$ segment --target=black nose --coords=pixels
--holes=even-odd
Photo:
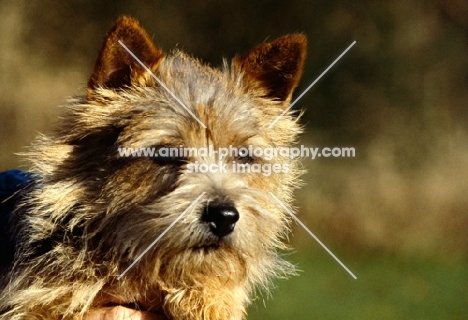
[[[231,233],[234,229],[235,225],[239,218],[239,213],[233,205],[227,204],[217,204],[213,203],[206,206],[203,213],[202,218],[204,221],[209,223],[210,229],[213,234],[219,237],[223,237]]]

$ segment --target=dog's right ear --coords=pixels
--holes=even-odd
[[[155,70],[165,54],[156,47],[148,34],[139,24],[135,19],[126,16],[122,16],[108,33],[98,58],[95,65],[93,73],[88,81],[88,99],[92,96],[94,90],[101,87],[110,88],[122,88],[130,85],[147,72],[118,42],[119,40],[151,70]]]
[[[239,56],[233,59],[233,67],[243,73],[247,84],[251,86],[259,85],[265,89],[265,97],[285,102],[290,101],[293,91],[298,84],[302,74],[307,48],[307,38],[302,34],[293,34],[281,37],[271,42],[258,45],[251,50],[244,56]]]

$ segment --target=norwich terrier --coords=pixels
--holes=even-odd
[[[270,129],[270,125],[289,105],[292,94],[300,79],[306,54],[306,37],[300,34],[288,35],[255,47],[245,55],[236,57],[220,69],[212,68],[179,51],[167,55],[154,45],[147,33],[130,17],[121,17],[109,32],[88,83],[87,95],[73,100],[67,105],[62,125],[56,133],[38,138],[28,154],[32,175],[29,185],[21,191],[19,203],[11,214],[4,237],[10,255],[1,268],[0,319],[101,319],[114,315],[119,319],[132,312],[153,319],[192,319],[196,320],[243,319],[257,288],[267,289],[272,278],[291,274],[293,267],[279,257],[277,250],[285,247],[283,241],[289,230],[290,218],[271,193],[286,205],[291,204],[293,191],[302,172],[298,160],[279,154],[271,159],[251,150],[292,146],[301,130],[297,114],[288,111]],[[121,150],[154,150],[151,157]],[[181,150],[178,154],[166,151]],[[181,151],[190,147],[189,153]]]

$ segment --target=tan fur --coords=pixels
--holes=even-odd
[[[2,272],[0,303],[0,320],[33,319],[81,319],[88,311],[112,305],[130,306],[160,315],[165,319],[242,319],[256,287],[267,289],[272,278],[291,274],[293,267],[279,257],[275,250],[285,247],[282,241],[288,232],[289,217],[268,192],[272,192],[286,204],[291,204],[293,188],[297,186],[301,170],[296,160],[281,156],[269,161],[261,158],[225,158],[223,162],[266,163],[287,163],[290,172],[265,176],[260,173],[187,173],[187,163],[218,163],[215,157],[193,157],[181,160],[119,157],[117,147],[159,147],[163,146],[214,147],[236,146],[283,147],[294,143],[300,130],[296,116],[287,112],[272,129],[267,127],[287,106],[302,73],[307,41],[303,35],[286,36],[269,43],[260,44],[246,55],[237,57],[221,70],[211,68],[181,52],[166,55],[153,44],[146,33],[135,20],[123,16],[109,33],[88,84],[88,96],[77,98],[68,105],[63,124],[54,135],[38,137],[29,155],[36,178],[27,190],[10,223],[10,243],[16,246],[14,261]],[[240,214],[233,232],[221,238],[213,236],[206,222],[200,218],[206,205],[218,202],[232,203]],[[208,128],[203,128],[182,106],[124,51],[117,41],[125,43]],[[207,193],[121,280],[116,279],[203,191]]]

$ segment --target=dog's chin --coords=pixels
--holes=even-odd
[[[210,271],[206,269],[212,267],[217,268],[218,275],[227,279],[233,274],[227,272],[223,272],[222,262],[228,256],[236,256],[229,261],[238,261],[239,258],[235,252],[233,247],[229,239],[217,239],[211,238],[179,251],[173,250],[173,255],[164,262],[169,269],[174,270],[181,266],[181,260],[192,267],[191,271],[197,273],[200,275]],[[114,292],[111,294],[102,294],[96,304],[97,308],[107,308],[120,307],[150,314],[157,319],[165,320],[174,319],[170,316],[166,315],[163,309],[164,300],[167,292],[156,289],[159,286],[155,283],[151,284],[149,278],[145,286],[142,287],[143,292],[139,290],[138,298],[131,302],[127,301],[128,297],[119,296],[119,288],[116,292],[111,289],[106,292]],[[179,276],[184,277],[196,276],[197,279],[197,274],[183,274],[183,271]],[[229,264],[232,266],[233,262]]]

